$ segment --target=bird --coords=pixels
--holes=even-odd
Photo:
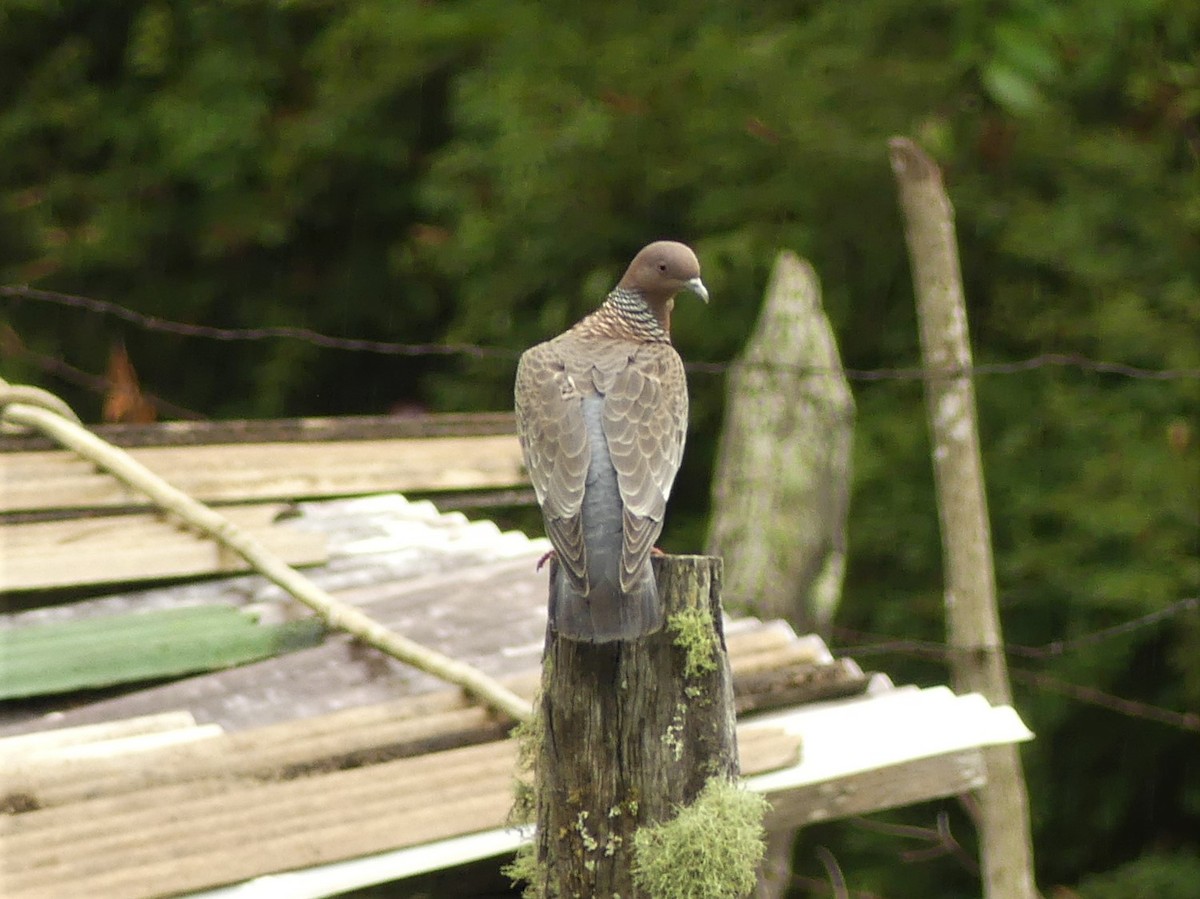
[[[695,252],[682,242],[659,240],[641,248],[600,307],[563,333],[524,352],[519,360],[514,391],[518,439],[558,566],[550,584],[549,623],[558,635],[584,644],[637,640],[662,628],[663,616],[650,558],[663,527],[665,508],[682,459],[688,420],[688,395],[683,362],[671,342],[671,317],[677,293],[690,290],[707,303],[709,299]]]

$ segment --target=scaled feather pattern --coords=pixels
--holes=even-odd
[[[688,397],[683,365],[670,340],[670,319],[676,293],[689,289],[708,301],[695,254],[681,242],[657,241],[641,250],[599,309],[562,334],[523,353],[518,368],[515,391],[518,432],[527,467],[559,565],[559,576],[551,585],[550,620],[559,635],[587,643],[637,639],[662,627],[662,614],[649,557],[662,528],[666,504],[682,458],[688,419]]]

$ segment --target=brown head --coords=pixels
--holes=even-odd
[[[617,286],[621,289],[637,293],[654,310],[664,309],[669,313],[671,302],[676,294],[683,290],[693,291],[707,303],[708,293],[701,279],[699,262],[694,252],[687,245],[672,241],[656,241],[643,248],[634,258]]]

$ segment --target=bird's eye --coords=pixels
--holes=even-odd
[[[667,269],[667,266],[665,262],[658,262],[658,270],[665,273]]]

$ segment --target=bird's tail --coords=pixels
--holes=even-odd
[[[660,600],[651,565],[647,562],[644,575],[630,592],[622,593],[618,584],[607,579],[595,579],[586,593],[573,583],[562,566],[557,566],[551,582],[549,613],[551,626],[559,635],[579,642],[598,643],[636,640],[661,629],[663,616]]]

